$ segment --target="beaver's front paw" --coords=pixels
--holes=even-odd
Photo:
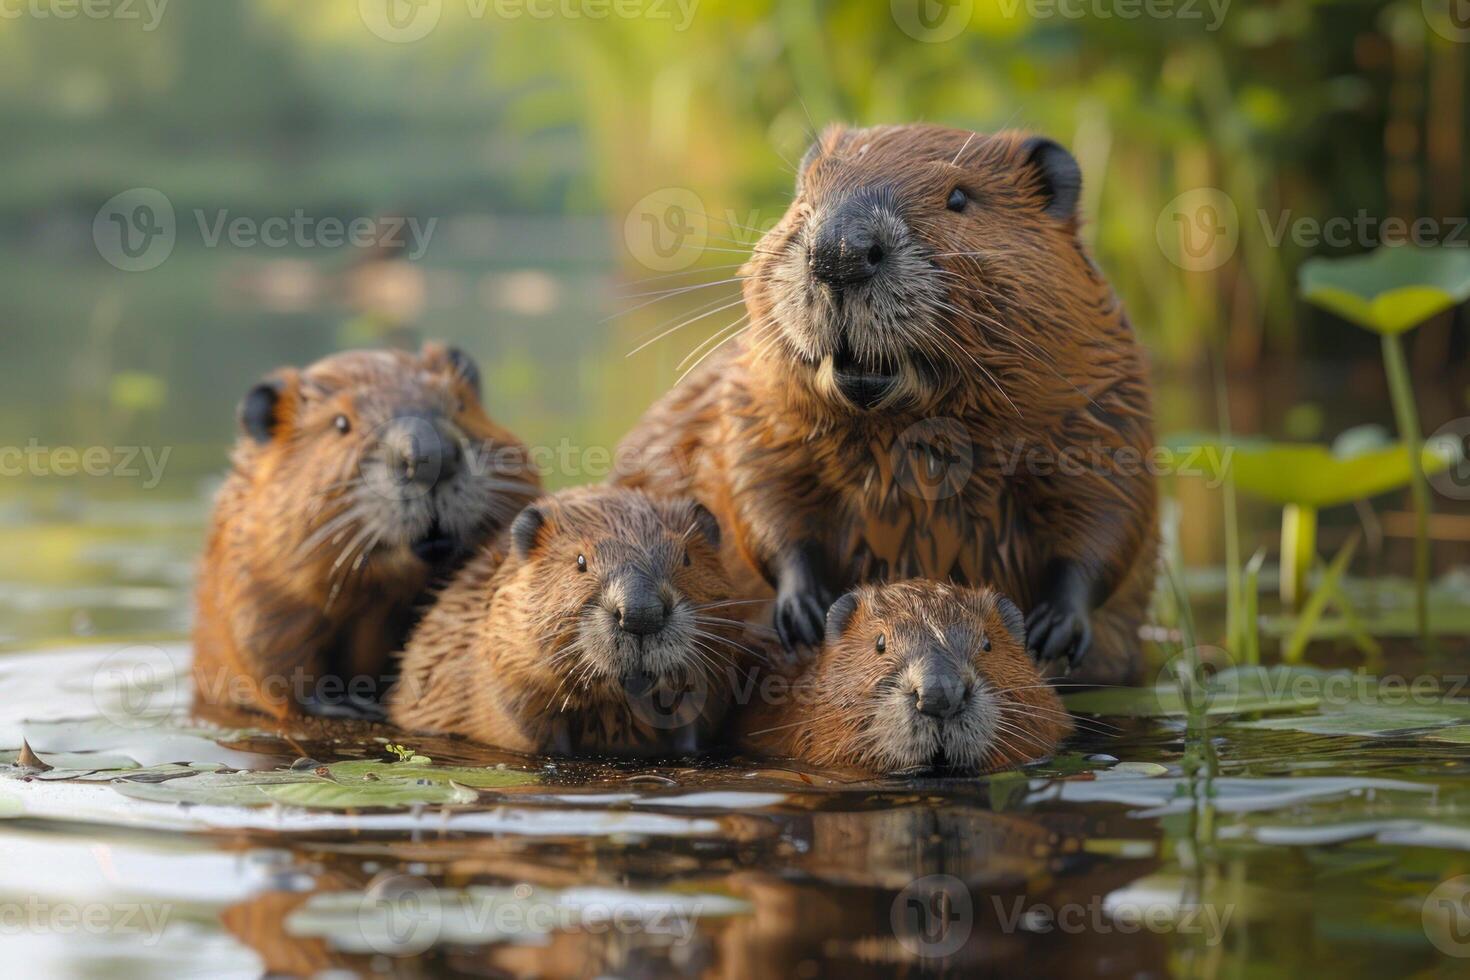
[[[803,649],[811,650],[821,643],[825,626],[826,609],[831,604],[816,590],[803,583],[792,586],[782,585],[775,602],[774,624],[781,642],[787,653],[798,653]]]
[[[1064,599],[1060,601],[1044,601],[1035,605],[1028,616],[1026,625],[1028,652],[1039,663],[1065,657],[1068,667],[1074,666],[1088,653],[1092,638],[1090,611],[1083,605]]]

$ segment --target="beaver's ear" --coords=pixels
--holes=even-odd
[[[478,399],[481,395],[481,374],[477,364],[472,357],[460,348],[435,341],[427,341],[422,347],[420,353],[420,361],[430,368],[452,372],[462,379],[474,392]]]
[[[533,504],[525,507],[515,519],[510,528],[510,538],[517,557],[523,560],[530,556],[536,545],[539,533],[546,521],[546,515],[537,505]]]
[[[1026,164],[1037,174],[1045,201],[1044,211],[1056,218],[1065,221],[1075,217],[1080,200],[1082,183],[1081,170],[1074,157],[1058,143],[1045,137],[1033,137],[1022,143],[1022,153]]]
[[[714,549],[719,550],[721,539],[721,530],[718,520],[711,511],[698,502],[694,502],[691,507],[695,523],[700,532]]]
[[[286,397],[294,385],[294,373],[284,372],[268,377],[255,385],[248,391],[238,406],[237,417],[241,430],[260,444],[269,442],[283,419]]]
[[[796,192],[799,197],[803,189],[807,172],[819,157],[837,150],[850,137],[847,128],[840,123],[829,124],[805,152],[798,165],[796,177]]]
[[[995,610],[1001,619],[1007,630],[1023,650],[1026,648],[1026,640],[1025,617],[1013,601],[1006,596],[995,593]]]
[[[826,618],[825,637],[827,645],[833,645],[837,643],[850,622],[857,608],[859,600],[858,594],[855,590],[847,593],[837,599],[828,610]]]

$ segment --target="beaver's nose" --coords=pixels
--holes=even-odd
[[[625,632],[639,636],[647,636],[658,632],[667,624],[671,609],[649,576],[639,573],[632,573],[623,578],[617,590],[616,616],[619,627]]]
[[[873,193],[860,193],[852,196],[820,222],[808,252],[808,265],[812,275],[834,289],[860,283],[872,278],[882,267],[891,250],[884,236],[881,205]]]
[[[449,479],[458,471],[462,455],[459,440],[429,419],[420,417],[403,417],[391,423],[384,437],[387,459],[390,471],[401,484],[430,488],[440,481]]]
[[[929,671],[923,675],[916,692],[915,709],[921,713],[939,719],[947,719],[954,716],[964,704],[969,694],[966,683],[952,671]]]

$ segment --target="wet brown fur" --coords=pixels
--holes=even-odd
[[[815,657],[782,674],[780,683],[766,682],[766,695],[755,698],[736,720],[737,744],[749,751],[797,759],[822,767],[882,773],[895,770],[895,758],[902,756],[905,718],[889,701],[894,686],[907,690],[921,666],[913,655],[915,644],[929,643],[941,635],[966,661],[964,679],[991,696],[995,722],[986,738],[975,737],[965,771],[991,772],[1051,756],[1072,729],[1071,720],[1054,690],[1043,678],[1004,618],[996,593],[921,579],[887,585],[860,587],[855,611],[836,638],[830,636]],[[878,651],[875,639],[884,636],[885,650]]]
[[[271,438],[263,443],[243,433],[232,452],[232,469],[217,496],[199,575],[194,641],[196,698],[203,704],[232,704],[284,718],[301,713],[300,693],[381,678],[416,615],[416,605],[430,581],[430,569],[404,546],[376,548],[355,523],[342,522],[367,440],[374,438],[374,427],[404,401],[440,399],[467,441],[495,459],[495,471],[482,477],[494,482],[493,521],[478,529],[481,537],[492,533],[538,491],[540,479],[526,461],[524,446],[486,415],[471,384],[460,373],[443,345],[430,343],[418,355],[397,351],[354,351],[329,357],[303,370],[283,369],[272,376],[280,391]],[[339,413],[353,422],[346,435],[333,428]]]
[[[411,730],[458,734],[515,751],[562,754],[669,755],[698,750],[719,726],[729,705],[732,669],[745,654],[733,637],[740,627],[716,545],[695,530],[694,505],[689,500],[655,499],[637,491],[602,486],[569,489],[536,502],[545,517],[530,555],[521,558],[508,533],[469,562],[443,592],[413,634],[405,650],[400,681],[389,697],[391,721]],[[666,718],[651,709],[618,678],[590,667],[579,637],[606,598],[598,566],[630,558],[663,563],[672,597],[683,597],[698,629],[686,652],[689,689],[697,691]],[[585,556],[588,572],[578,572],[577,556]]]
[[[751,325],[652,407],[619,452],[638,467],[621,475],[624,484],[692,496],[713,509],[728,530],[730,556],[774,584],[784,547],[812,537],[828,562],[833,595],[854,583],[920,576],[994,585],[1030,611],[1038,599],[1049,560],[1066,558],[1095,570],[1103,597],[1092,611],[1093,645],[1072,679],[1110,684],[1137,680],[1141,660],[1137,635],[1151,594],[1157,552],[1156,488],[1146,466],[1153,443],[1146,358],[1116,297],[1078,239],[1078,220],[1046,214],[1044,187],[1027,162],[1023,133],[976,134],[932,125],[827,130],[784,218],[762,238],[742,272]],[[943,295],[934,327],[915,331],[914,355],[892,397],[875,411],[860,412],[838,394],[820,360],[824,339],[778,315],[802,287],[784,264],[805,223],[828,195],[875,182],[891,190],[904,219],[931,258]],[[1068,450],[1102,451],[1101,466],[1084,457],[1083,471],[1061,478],[1052,472]],[[946,197],[958,185],[972,199],[963,214],[946,210]],[[941,460],[933,479],[924,468]]]

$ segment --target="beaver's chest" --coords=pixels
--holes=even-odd
[[[875,441],[854,457],[853,480],[845,481],[837,516],[837,543],[847,577],[854,581],[888,581],[914,577],[948,579],[966,584],[995,586],[1019,598],[1028,593],[1040,563],[1034,552],[1031,529],[1037,520],[1022,483],[1005,465],[1010,455],[1000,446],[985,445],[955,423],[938,420],[916,424],[890,440]]]

